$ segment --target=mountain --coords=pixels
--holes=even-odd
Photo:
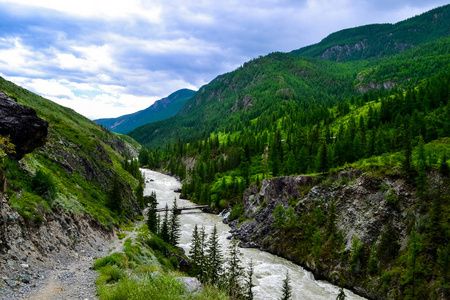
[[[201,88],[173,118],[136,128],[128,134],[148,148],[140,151],[140,162],[151,167],[162,169],[183,179],[182,196],[224,214],[233,228],[232,233],[248,247],[258,247],[285,257],[313,271],[315,276],[349,288],[370,299],[447,299],[449,294],[450,222],[450,170],[450,44],[448,15],[449,5],[393,25],[376,25],[343,31],[330,37],[321,50],[319,46],[311,47],[308,55],[295,53],[273,53],[250,61],[234,71],[220,76]],[[352,53],[347,57],[321,57],[322,53],[340,43],[356,43],[367,38],[369,52]],[[408,46],[395,48],[385,36],[390,30],[401,43],[410,41]],[[427,32],[411,38],[411,32]]]
[[[450,5],[446,5],[432,10],[415,17],[393,24],[373,24],[339,31],[331,34],[319,43],[296,50],[292,51],[293,55],[315,57],[341,62],[355,60],[374,59],[400,53],[415,46],[436,40],[440,38],[450,36]]]
[[[120,224],[137,218],[141,213],[142,203],[138,203],[139,198],[140,174],[137,164],[133,164],[138,172],[132,172],[130,167],[124,169],[124,162],[136,154],[140,146],[132,138],[114,133],[78,114],[71,109],[63,107],[22,88],[0,77],[0,108],[2,117],[0,121],[0,260],[9,262],[14,267],[2,269],[2,273],[26,271],[18,266],[19,262],[27,262],[32,270],[39,272],[41,265],[64,254],[75,255],[81,249],[98,250],[101,241],[112,236],[114,228]]]
[[[176,114],[189,98],[191,98],[195,93],[195,91],[187,89],[181,89],[171,94],[167,97],[159,100],[149,107],[135,113],[115,118],[107,118],[94,120],[95,122],[104,126],[108,129],[115,132],[123,134],[129,132],[138,127],[154,122],[166,119]]]

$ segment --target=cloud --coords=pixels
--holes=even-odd
[[[220,74],[231,71],[252,58],[275,51],[290,51],[319,41],[329,34],[341,29],[372,23],[396,22],[446,3],[442,0],[421,1],[417,0],[382,1],[318,0],[263,0],[255,1],[157,0],[151,1],[61,0],[0,0],[0,72],[9,79],[33,91],[74,109],[91,118],[117,116],[147,107],[154,101],[182,88],[197,89]]]

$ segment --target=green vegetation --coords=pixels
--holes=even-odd
[[[145,227],[140,231],[142,232],[134,243],[129,239],[125,240],[123,253],[116,252],[97,260],[94,264],[93,268],[99,272],[99,277],[96,282],[99,298],[103,300],[122,299],[132,299],[136,300],[145,299],[190,299],[194,300],[219,299],[229,299],[223,292],[212,286],[204,285],[198,293],[189,293],[179,279],[187,275],[175,269],[179,264],[174,265],[169,261],[176,260],[176,256],[172,256],[169,260],[163,253],[172,253],[182,257],[179,251],[157,238],[148,238],[149,232]]]
[[[142,151],[142,162],[152,168],[162,168],[183,179],[182,195],[200,204],[208,204],[215,210],[231,209],[229,221],[245,222],[245,211],[242,197],[247,187],[255,192],[265,178],[303,174],[309,174],[314,182],[299,189],[304,198],[314,185],[339,187],[349,184],[351,180],[346,178],[335,181],[333,176],[345,167],[378,179],[389,176],[404,179],[413,191],[411,205],[407,206],[396,190],[389,186],[380,187],[380,195],[392,212],[405,215],[406,232],[400,233],[394,220],[384,220],[380,234],[371,243],[348,235],[350,247],[344,241],[344,233],[336,229],[336,208],[339,198],[326,203],[321,199],[307,207],[297,198],[275,208],[271,230],[278,234],[272,238],[280,253],[301,264],[311,266],[326,273],[326,266],[345,266],[346,273],[341,275],[343,284],[363,283],[374,293],[386,297],[406,299],[428,294],[437,297],[438,290],[449,288],[448,203],[448,160],[450,149],[450,39],[448,35],[448,13],[450,5],[395,25],[374,25],[336,33],[320,44],[304,50],[301,55],[317,56],[330,46],[357,43],[366,35],[373,36],[366,42],[371,45],[366,52],[349,57],[342,63],[310,57],[301,57],[293,54],[275,53],[252,60],[236,70],[220,76],[205,86],[171,119],[138,128],[129,134],[148,148]],[[391,40],[384,33],[392,31],[399,47],[381,49],[385,40]],[[197,250],[205,246],[204,231],[197,229]],[[203,278],[201,256],[194,253],[198,277]],[[414,240],[407,245],[399,245],[400,234]],[[420,32],[411,39],[409,29],[419,28]],[[438,18],[443,23],[429,25],[429,18]],[[262,202],[259,209],[266,209],[267,202]]]
[[[295,55],[316,57],[320,56],[327,59],[338,61],[348,61],[364,59],[373,59],[400,53],[405,50],[421,44],[433,41],[448,36],[450,14],[448,6],[439,7],[415,17],[393,24],[379,24],[367,25],[344,30],[331,34],[320,42],[320,43],[292,51]]]
[[[0,89],[20,103],[31,107],[36,110],[39,116],[49,122],[49,140],[46,145],[25,156],[19,164],[3,155],[0,167],[7,179],[8,185],[8,195],[10,204],[27,220],[39,222],[43,219],[43,215],[57,208],[71,214],[87,214],[98,220],[104,227],[110,227],[135,217],[139,212],[133,208],[133,203],[139,194],[135,192],[140,180],[122,167],[129,156],[125,143],[136,149],[140,146],[131,138],[112,133],[103,129],[98,125],[71,110],[36,95],[12,83],[0,78]],[[7,139],[1,138],[1,153],[14,151]]]

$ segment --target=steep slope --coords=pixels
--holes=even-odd
[[[115,118],[107,118],[94,120],[95,122],[104,126],[110,130],[119,133],[127,133],[140,126],[169,118],[177,113],[186,102],[190,98],[195,94],[195,91],[187,89],[183,89],[175,92],[168,96],[157,101],[149,107],[135,113]]]
[[[0,198],[0,249],[1,273],[10,279],[0,282],[0,297],[6,286],[15,287],[29,283],[31,274],[38,274],[46,269],[59,264],[58,260],[79,259],[78,253],[86,253],[103,247],[106,239],[111,238],[115,226],[141,215],[141,210],[136,200],[139,195],[139,181],[122,167],[124,160],[132,155],[136,155],[139,145],[131,138],[113,133],[69,109],[58,105],[0,78],[0,90],[10,97],[8,101],[16,100],[21,104],[33,108],[39,117],[48,122],[48,141],[42,138],[45,145],[24,156],[19,162],[14,154],[9,157],[0,156],[0,167],[2,171]],[[36,139],[36,135],[23,124],[23,129],[21,135],[21,139]],[[8,132],[2,131],[2,135],[7,136]],[[15,126],[14,131],[22,130]],[[4,149],[3,139],[0,148]],[[11,142],[14,136],[11,131]]]
[[[289,114],[298,113],[310,123],[314,123],[329,108],[345,100],[373,90],[388,90],[394,87],[403,88],[419,84],[423,80],[449,68],[450,38],[443,39],[421,45],[397,55],[372,61],[360,61],[341,63],[313,58],[304,58],[282,53],[274,53],[251,61],[234,71],[220,76],[201,88],[184,106],[177,115],[167,120],[146,125],[136,129],[128,134],[144,145],[153,148],[179,140],[186,141],[205,138],[214,132],[238,132],[253,125],[257,121],[260,131],[266,129],[270,132],[275,131],[278,120]]]
[[[400,53],[407,49],[414,47],[418,45],[436,40],[450,35],[450,5],[446,5],[432,10],[415,17],[393,24],[376,24],[347,29],[331,34],[319,43],[296,50],[292,51],[293,55],[315,57],[341,62],[365,59],[374,59]]]

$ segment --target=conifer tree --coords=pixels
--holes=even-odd
[[[404,126],[403,139],[403,149],[405,158],[404,159],[402,165],[404,172],[408,175],[412,174],[411,173],[411,162],[412,152],[409,127],[410,126],[406,125]]]
[[[160,236],[163,240],[164,241],[168,243],[169,241],[169,227],[168,206],[166,202],[164,217],[162,223],[160,227]]]
[[[446,154],[444,153],[441,160],[439,167],[440,173],[445,177],[449,177],[450,173],[450,168],[447,162],[446,163],[447,159]],[[450,104],[450,101],[449,102]]]
[[[169,243],[174,246],[177,246],[180,236],[180,227],[179,214],[176,196],[174,199],[170,221],[169,236]]]
[[[108,207],[113,211],[120,214],[122,211],[122,198],[121,193],[120,182],[118,177],[117,175],[113,178],[111,190],[109,192]]]
[[[286,271],[286,275],[284,281],[283,279],[282,292],[282,298],[281,296],[280,300],[288,300],[292,299],[292,288],[290,282],[290,280],[289,271]]]
[[[242,288],[240,283],[244,274],[243,269],[241,265],[241,258],[242,254],[239,249],[238,240],[234,239],[233,238],[228,249],[229,256],[226,262],[225,276],[228,293],[232,299],[236,299],[243,294]]]
[[[404,281],[402,284],[407,286],[405,290],[406,294],[409,299],[416,299],[416,276],[418,271],[421,267],[417,260],[421,249],[417,234],[413,228],[411,232],[409,244],[409,254],[407,260],[408,269],[407,273],[404,277]]]
[[[336,299],[337,300],[344,300],[346,299],[346,295],[342,287],[341,287],[339,291],[339,293]]]
[[[249,300],[253,300],[254,298],[253,292],[252,289],[255,286],[252,279],[254,272],[254,267],[252,259],[249,264],[249,270],[248,268],[247,273],[246,290],[247,290],[246,295],[246,299]]]
[[[218,239],[218,234],[216,224],[214,227],[207,244],[207,250],[206,248],[207,258],[207,273],[208,281],[212,284],[217,284],[219,279],[222,274],[222,268],[223,258],[221,250],[221,246]]]
[[[324,173],[328,171],[329,167],[328,163],[327,150],[327,145],[326,143],[322,143],[318,155],[318,161],[317,170],[322,173]]]
[[[150,199],[149,207],[147,215],[147,226],[150,231],[156,234],[158,233],[158,221],[156,209],[157,209],[157,205],[156,194],[154,198],[152,192],[152,196],[149,197]]]
[[[417,194],[419,198],[423,197],[426,190],[426,168],[425,159],[424,142],[422,136],[419,137],[418,152],[418,166],[417,164],[418,171],[418,175],[416,179],[417,189]]]
[[[203,247],[200,234],[198,230],[198,228],[197,224],[196,224],[193,232],[191,244],[192,244],[191,248],[189,252],[189,257],[191,260],[191,273],[195,276],[199,275],[201,270],[200,270],[202,254],[203,250],[202,247]]]

